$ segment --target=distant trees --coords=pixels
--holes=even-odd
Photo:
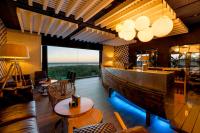
[[[75,66],[61,66],[49,67],[48,70],[48,76],[52,78],[59,79],[65,79],[67,76],[67,72],[69,71],[76,72],[76,77],[79,78],[85,77],[98,76],[99,74],[99,66],[97,65],[77,65]]]

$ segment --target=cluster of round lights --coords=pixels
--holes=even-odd
[[[140,16],[134,21],[129,19],[124,21],[125,22],[120,23],[116,25],[116,30],[118,33],[119,37],[125,40],[129,41],[135,38],[136,34],[137,34],[138,39],[143,42],[147,42],[153,39],[154,35],[156,37],[163,37],[167,35],[172,31],[173,27],[173,21],[167,16],[162,16],[152,23],[152,26],[150,20],[147,16]]]

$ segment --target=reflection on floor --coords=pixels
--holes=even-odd
[[[142,125],[145,126],[145,115],[143,111],[137,109],[133,106],[128,103],[123,101],[122,99],[118,97],[113,96],[115,97],[108,98],[108,94],[107,93],[102,86],[100,78],[96,77],[97,78],[93,78],[81,79],[76,81],[77,94],[81,96],[85,96],[90,98],[94,101],[95,105],[96,108],[100,109],[103,113],[103,122],[109,122],[113,123],[118,130],[118,131],[122,129],[121,128],[115,117],[113,112],[116,111],[120,114],[125,123],[128,127],[133,127],[138,125]],[[41,96],[38,92],[34,96],[36,101],[37,109],[37,120],[39,128],[40,133],[49,133],[54,132],[54,127],[55,123],[60,117],[55,114],[48,100],[48,97]],[[150,133],[168,133],[175,132],[175,131],[171,129],[167,121],[163,121],[163,120],[153,115],[152,119],[151,123],[152,122],[150,127],[146,127]],[[188,101],[191,103],[199,104],[200,106],[200,99],[199,95],[193,92],[188,92]],[[169,104],[172,111],[176,106]],[[59,129],[58,127],[57,132],[61,131]],[[182,103],[182,101],[180,105],[184,105]],[[182,97],[181,93],[179,96]],[[180,100],[180,98],[177,99]]]

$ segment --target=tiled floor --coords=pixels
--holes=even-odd
[[[118,130],[118,131],[122,129],[121,128],[114,115],[114,111],[115,111],[119,112],[125,123],[128,127],[133,127],[139,125],[145,126],[145,115],[142,111],[135,108],[114,95],[110,98],[108,98],[108,94],[107,93],[102,86],[101,81],[101,79],[97,77],[93,78],[90,78],[77,80],[76,83],[77,94],[81,96],[89,97],[90,98],[94,101],[95,105],[96,108],[100,109],[103,113],[103,122],[109,122],[113,123]],[[48,97],[41,96],[37,93],[36,95],[35,93],[35,98],[37,105],[37,120],[40,132],[41,133],[49,133],[54,132],[54,128],[55,122],[60,118],[53,111],[51,106],[48,100]],[[151,120],[151,125],[150,127],[146,127],[149,132],[152,133],[170,133],[175,132],[175,131],[171,129],[168,123],[155,116],[153,116]],[[189,92],[189,99],[191,102],[195,101],[197,102],[195,103],[200,104],[200,100],[196,101],[199,97],[196,93]],[[60,132],[60,128],[59,127],[56,131],[56,132]]]

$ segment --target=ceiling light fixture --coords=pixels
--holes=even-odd
[[[153,22],[152,27],[154,36],[159,37],[163,37],[169,34],[173,29],[173,21],[167,16],[161,16],[161,17],[157,19],[157,20]]]
[[[150,19],[146,16],[141,16],[137,18],[135,22],[136,28],[136,30],[140,31],[145,29],[149,27],[150,25]]]
[[[147,28],[143,30],[138,32],[137,36],[139,40],[143,42],[147,42],[153,39],[154,36],[153,35],[152,28],[148,28],[150,27]]]
[[[116,29],[116,30],[118,33],[119,37],[125,40],[129,41],[133,39],[136,35],[135,26],[135,22],[133,20],[127,19],[129,20],[126,20],[122,23],[117,24]]]
[[[162,16],[158,18],[158,19],[154,21],[152,25],[151,24],[150,19],[146,16],[141,16],[137,18],[135,22],[134,21],[129,19],[124,21],[125,22],[120,23],[116,25],[116,30],[118,33],[119,37],[125,40],[129,41],[135,38],[136,34],[136,29],[138,33],[137,34],[138,39],[143,42],[147,42],[152,40],[154,36],[157,37],[163,37],[169,34],[173,29],[173,21],[167,16]]]

